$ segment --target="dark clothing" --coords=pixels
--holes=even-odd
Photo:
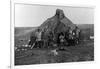
[[[28,45],[32,45],[31,46],[35,43],[36,39],[36,37],[35,36],[31,36],[30,39],[30,41]]]
[[[68,40],[69,38],[69,33],[67,32],[65,32],[65,39]]]
[[[43,48],[43,41],[36,41],[35,44],[35,48]]]

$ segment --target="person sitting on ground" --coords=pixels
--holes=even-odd
[[[58,39],[60,43],[60,45],[64,45],[65,39],[63,32],[61,32],[58,37],[60,38]]]

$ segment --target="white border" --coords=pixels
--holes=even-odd
[[[87,5],[73,4],[65,4],[67,5],[60,3],[56,4],[58,3],[51,3],[53,4],[49,3],[50,4],[46,3],[32,2],[28,1],[30,2],[25,1],[21,1],[17,0],[19,1],[13,0],[15,1],[12,0],[11,3],[11,30],[10,28],[11,32],[11,68],[14,69],[25,69],[30,68],[39,69],[43,68],[44,69],[49,69],[54,68],[55,69],[57,67],[59,69],[61,69],[62,66],[62,68],[66,68],[65,67],[67,64],[67,68],[71,68],[71,66],[76,67],[77,67],[77,65],[81,65],[82,67],[85,63],[85,67],[86,66],[90,64],[93,65],[91,64],[95,64],[95,62],[90,63],[92,62],[76,62],[66,63],[52,64],[46,64],[32,65],[28,65],[18,66],[14,66],[14,25],[15,21],[14,23],[15,18],[14,15],[15,17],[14,12],[14,7],[15,3],[23,4],[27,4],[40,5],[54,6],[63,6],[76,7],[85,7],[90,8],[94,8],[96,7],[92,4],[93,5],[88,5],[87,3]],[[82,68],[80,66],[78,67]],[[61,65],[61,67],[59,66]],[[49,67],[51,68],[48,68]]]
[[[11,20],[10,29],[11,33],[10,37],[11,37],[10,41],[11,39],[10,44],[11,45],[10,48],[11,46],[10,52],[11,56],[10,54],[11,58],[10,56],[10,67],[13,69],[14,69],[14,22],[15,24],[14,19],[14,2],[10,1],[10,11],[11,17],[10,15]]]

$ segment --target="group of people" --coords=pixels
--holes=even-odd
[[[64,46],[68,45],[67,46],[69,45],[78,44],[80,32],[80,30],[77,26],[74,30],[71,30],[70,26],[68,30],[69,31],[57,33],[56,40],[55,39],[55,33],[54,35],[53,31],[49,31],[48,35],[43,34],[46,32],[40,29],[37,29],[36,34],[35,32],[35,36],[31,36],[30,39],[29,45],[31,45],[31,49],[36,46],[37,47],[41,48],[42,47],[48,47],[53,46],[54,43],[56,43],[58,47],[59,46],[66,45]],[[47,38],[44,38],[45,37]]]
[[[58,42],[57,40],[58,44],[65,45],[69,46],[72,45],[78,44],[80,36],[80,29],[77,27],[73,30],[69,27],[68,31],[59,33],[58,36]]]

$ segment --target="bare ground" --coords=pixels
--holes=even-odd
[[[85,41],[80,44],[76,46],[65,47],[65,50],[57,50],[58,54],[59,55],[53,55],[55,54],[51,53],[51,49],[35,49],[34,47],[34,49],[22,52],[19,53],[21,54],[16,53],[15,60],[15,65],[22,65],[37,64],[41,64],[56,63],[60,63],[69,62],[73,62],[88,61],[93,61],[94,59],[94,42],[92,41]]]

